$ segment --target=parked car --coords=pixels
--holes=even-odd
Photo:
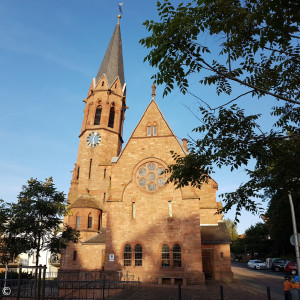
[[[248,268],[259,269],[266,269],[266,264],[260,260],[250,260],[248,263]]]
[[[266,258],[265,264],[266,262],[266,266],[269,270],[272,266],[272,262],[277,259],[281,259],[277,257],[278,258]]]
[[[298,269],[297,264],[296,262],[290,262],[285,266],[284,271],[292,274],[293,275],[297,274],[298,273]]]
[[[271,266],[272,271],[280,272],[278,271],[284,271],[285,266],[290,262],[290,260],[280,259],[275,259],[272,263],[272,268]]]

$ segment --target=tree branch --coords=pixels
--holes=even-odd
[[[288,52],[283,51],[275,49],[270,48],[268,47],[264,47],[264,49],[269,50],[275,52],[277,52],[283,54],[289,55],[293,57],[300,58],[300,57],[299,55]]]
[[[231,76],[227,73],[224,73],[219,71],[206,62],[203,58],[199,57],[199,58],[202,62],[204,64],[212,70],[210,71],[212,71],[224,77],[237,82],[241,84],[242,85],[249,87],[253,89],[269,95],[287,102],[300,105],[300,101],[289,99],[280,95],[275,94],[265,90],[261,88],[245,82],[241,80]]]
[[[212,109],[209,104],[202,99],[196,95],[187,90],[187,94],[188,93],[196,98],[202,102],[211,110],[212,110]]]
[[[253,92],[255,90],[251,90],[247,92],[243,94],[242,94],[226,103],[222,105],[215,108],[212,108],[212,110],[216,110],[229,104],[235,101],[241,97]]]

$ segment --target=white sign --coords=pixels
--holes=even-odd
[[[114,254],[109,254],[109,261],[112,262],[114,261]]]

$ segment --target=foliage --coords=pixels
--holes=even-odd
[[[7,279],[18,279],[19,273],[11,271],[8,271],[7,274]],[[22,272],[21,274],[21,278],[24,279],[32,279],[33,277],[32,273]],[[5,277],[5,272],[1,272],[0,275],[0,279],[4,279]]]
[[[287,194],[297,188],[300,170],[300,59],[299,29],[300,21],[300,2],[277,0],[268,1],[248,0],[244,1],[234,0],[213,1],[209,0],[192,0],[186,4],[181,3],[176,7],[168,0],[157,3],[160,22],[148,21],[143,23],[151,34],[139,42],[149,49],[149,54],[144,58],[154,67],[158,67],[158,71],[153,77],[158,84],[165,84],[164,95],[170,93],[177,85],[182,93],[189,93],[189,78],[197,76],[200,84],[215,85],[217,94],[228,95],[240,93],[229,101],[213,109],[208,102],[196,96],[202,103],[199,109],[201,116],[200,125],[193,130],[200,138],[190,140],[190,154],[183,156],[172,152],[175,163],[168,168],[171,173],[170,180],[180,187],[190,184],[199,187],[208,180],[216,167],[230,166],[231,172],[245,166],[249,179],[234,192],[221,195],[225,203],[223,211],[236,207],[236,223],[243,207],[249,211],[263,213],[256,199],[269,200],[277,193]],[[270,114],[275,119],[273,129],[263,132],[259,123],[261,118],[259,106],[256,114],[246,115],[245,110],[232,102],[239,100],[246,95],[261,98],[267,95],[277,100],[278,105],[271,109]],[[215,37],[213,46],[207,42],[207,34]],[[255,161],[256,166],[252,169],[246,166]],[[234,89],[237,83],[244,89]]]
[[[233,253],[237,255],[246,254],[250,254],[250,256],[254,258],[254,253],[258,253],[258,257],[263,258],[268,254],[274,252],[274,241],[271,240],[269,234],[269,228],[268,224],[262,223],[258,223],[251,226],[246,230],[245,235],[242,239],[239,239],[233,242],[231,249]]]
[[[293,233],[293,230],[291,220],[291,211],[289,201],[285,194],[279,193],[272,197],[267,210],[266,215],[266,219],[269,226],[271,239],[275,241],[274,246],[277,249],[278,253],[282,253],[284,255],[293,251],[294,249],[290,242],[290,237]],[[292,194],[294,205],[296,219],[297,223],[299,229],[300,227],[300,193],[296,191],[297,192]]]
[[[234,241],[238,239],[239,237],[236,226],[233,221],[228,218],[229,219],[225,219],[224,222],[226,223],[227,229],[229,233],[231,240],[232,241]]]
[[[140,43],[151,50],[145,59],[153,66],[158,67],[159,71],[154,77],[157,83],[166,85],[164,93],[170,93],[176,83],[184,94],[188,88],[188,75],[195,73],[202,75],[200,82],[206,84],[216,84],[218,94],[224,93],[230,94],[232,90],[231,81],[237,82],[252,89],[251,94],[260,96],[268,94],[292,103],[299,103],[300,94],[294,91],[299,89],[299,78],[300,68],[299,63],[300,45],[296,43],[299,38],[299,30],[300,16],[296,12],[300,11],[300,5],[298,1],[270,0],[266,1],[250,0],[243,1],[235,0],[223,0],[219,1],[205,0],[193,0],[186,4],[180,3],[176,9],[170,1],[166,0],[162,2],[156,2],[161,22],[147,21],[143,24],[152,35],[142,39]],[[206,45],[203,36],[207,33],[220,37],[218,58],[212,55],[213,51]],[[211,72],[213,75],[205,75],[205,70]]]
[[[67,246],[70,241],[76,243],[78,240],[79,232],[67,226],[63,226],[61,218],[67,213],[66,200],[63,192],[58,192],[55,187],[51,177],[42,182],[32,178],[23,186],[21,191],[18,196],[18,202],[14,203],[8,204],[8,221],[6,224],[2,242],[2,252],[7,254],[10,258],[23,252],[36,250],[37,256],[36,265],[38,265],[38,260],[40,251],[49,249],[53,252],[57,253]]]

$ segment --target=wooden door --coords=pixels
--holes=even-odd
[[[213,249],[202,249],[202,255],[203,271],[205,275],[205,279],[213,279],[214,277],[214,270],[213,253]]]

